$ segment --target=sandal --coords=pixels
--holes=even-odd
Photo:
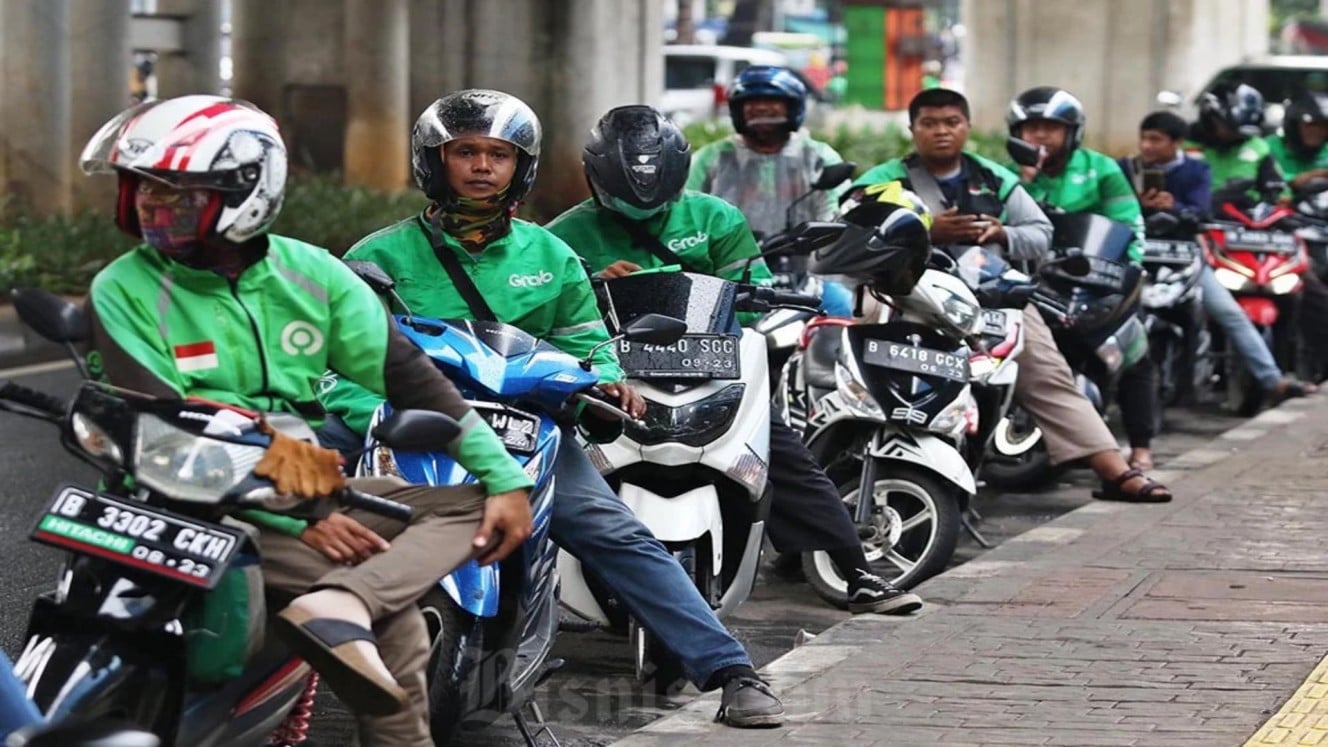
[[[377,642],[373,632],[354,623],[332,618],[315,618],[296,608],[288,607],[277,614],[274,624],[277,632],[292,651],[318,671],[335,694],[353,711],[374,716],[392,715],[411,706],[409,695],[390,677],[385,680],[377,667],[363,655],[354,642],[363,641]]]
[[[1171,501],[1173,496],[1166,486],[1153,480],[1146,478],[1140,469],[1129,469],[1111,481],[1103,481],[1101,490],[1093,491],[1092,496],[1097,499],[1115,501],[1142,503],[1163,503]],[[1143,478],[1144,482],[1137,492],[1125,492],[1122,486],[1134,478]]]
[[[1274,406],[1288,399],[1304,397],[1316,393],[1319,389],[1317,385],[1292,379],[1284,379],[1269,394],[1269,406]]]

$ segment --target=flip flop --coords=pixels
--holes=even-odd
[[[274,623],[277,633],[293,652],[317,670],[334,693],[353,711],[374,716],[390,716],[410,706],[409,695],[391,677],[384,679],[376,665],[359,651],[356,641],[377,642],[373,632],[355,623],[333,618],[316,618],[294,607],[288,607],[276,615]]]
[[[1097,499],[1115,501],[1141,503],[1164,503],[1172,500],[1172,494],[1164,485],[1153,480],[1146,478],[1140,469],[1129,469],[1111,481],[1103,481],[1101,490],[1093,491],[1092,496]],[[1144,478],[1144,482],[1137,492],[1128,493],[1123,490],[1123,485],[1135,478]]]

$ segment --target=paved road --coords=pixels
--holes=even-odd
[[[25,541],[38,505],[60,482],[95,480],[92,470],[62,453],[51,426],[6,415],[0,425],[0,471],[6,488],[0,508],[0,556],[5,558],[6,573],[0,576],[0,601],[6,611],[0,618],[0,641],[12,657],[21,644],[28,606],[32,597],[52,584],[59,554]],[[563,634],[554,654],[568,660],[568,666],[545,685],[539,699],[561,742],[568,745],[605,745],[685,703],[695,692],[689,689],[676,699],[655,698],[634,685],[626,642],[606,634]],[[784,581],[765,572],[753,598],[728,622],[760,666],[789,651],[800,628],[816,634],[847,616],[827,606],[804,583]],[[1004,541],[1089,501],[1089,473],[1071,472],[1061,484],[1040,493],[995,495],[985,490],[976,505],[985,517],[980,528],[991,541]],[[1159,462],[1198,446],[1240,421],[1207,409],[1193,412],[1171,411],[1168,432],[1155,443]],[[314,735],[322,745],[348,744],[351,720],[332,697],[322,696]],[[15,378],[20,383],[67,397],[78,383],[74,371],[67,369]],[[465,745],[521,744],[507,719],[488,729],[468,735]],[[969,537],[962,537],[956,560],[960,564],[983,552]]]

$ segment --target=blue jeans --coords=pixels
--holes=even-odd
[[[41,715],[31,701],[27,698],[25,688],[15,675],[8,658],[0,654],[0,740],[2,740],[11,732],[25,726],[43,721]]]
[[[686,676],[694,684],[703,688],[714,673],[727,666],[752,664],[747,652],[720,622],[677,561],[621,501],[604,480],[571,434],[566,432],[557,457],[555,497],[551,523],[551,538],[609,587],[637,621],[680,659]]]
[[[1199,281],[1202,291],[1205,311],[1222,329],[1230,348],[1234,348],[1239,354],[1255,380],[1266,390],[1274,390],[1283,375],[1266,343],[1246,314],[1229,291],[1219,283],[1211,267],[1206,265],[1201,268]]]

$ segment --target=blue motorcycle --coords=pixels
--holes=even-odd
[[[500,563],[481,567],[474,560],[458,568],[421,600],[432,643],[429,692],[433,738],[438,745],[449,743],[460,728],[481,727],[509,712],[529,745],[546,726],[533,698],[536,687],[565,662],[548,659],[559,626],[557,549],[549,538],[556,454],[577,405],[603,408],[624,419],[631,418],[595,390],[598,379],[590,365],[513,326],[495,322],[427,319],[408,313],[394,317],[399,328],[458,387],[536,483],[530,493],[534,531],[521,547]],[[445,452],[400,452],[378,445],[365,451],[357,468],[360,475],[395,476],[415,484],[453,485],[476,481]],[[675,343],[686,327],[680,320],[654,315],[637,321],[616,338],[665,345]],[[371,264],[352,261],[351,266],[370,285],[405,309],[386,274]],[[373,417],[374,426],[392,412],[385,403]],[[534,717],[535,731],[524,715],[527,706]]]

